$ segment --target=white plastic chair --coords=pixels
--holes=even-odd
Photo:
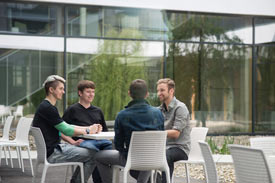
[[[1,139],[0,137],[0,166],[1,164],[1,159],[2,159],[1,155],[2,149],[1,142],[5,142],[9,141],[9,134],[11,125],[14,117],[12,116],[8,116],[5,122],[3,129],[3,134]],[[9,152],[9,156],[12,169],[13,168],[13,164],[11,156],[10,147],[8,147]],[[6,162],[7,166],[8,164],[7,156],[6,154],[6,150],[5,146],[3,146]]]
[[[5,122],[4,121],[4,119],[5,115],[4,117],[5,113],[5,106],[4,105],[0,105],[0,109],[1,123]]]
[[[233,159],[235,170],[236,178],[236,182],[239,183],[272,183],[272,177],[268,163],[264,153],[261,149],[258,149],[245,146],[237,145],[228,145],[229,148]]]
[[[18,105],[15,112],[13,114],[15,117],[15,121],[19,115],[21,118],[23,115],[23,106],[22,105]]]
[[[34,137],[37,150],[37,158],[35,166],[35,173],[33,178],[33,182],[35,182],[35,178],[37,177],[38,171],[38,167],[40,164],[44,164],[41,180],[41,183],[44,183],[45,181],[47,171],[49,167],[68,166],[70,166],[75,165],[80,167],[81,175],[81,182],[84,183],[84,174],[83,163],[81,162],[74,162],[56,163],[49,163],[47,160],[47,156],[46,145],[44,139],[44,138],[40,129],[35,127],[31,127],[31,131],[33,136]]]
[[[250,143],[252,148],[257,148],[262,149],[266,156],[268,156],[275,155],[275,137],[257,137],[253,138],[250,138]]]
[[[204,165],[205,172],[206,176],[207,183],[218,183],[219,181],[217,172],[216,165],[213,158],[211,150],[208,144],[209,143],[207,143],[203,141],[200,141],[198,142],[201,150],[202,155],[204,159],[205,164]]]
[[[15,139],[10,141],[4,142],[0,142],[2,146],[11,147],[16,147],[18,160],[19,164],[19,167],[21,167],[23,172],[24,172],[24,166],[23,161],[21,148],[24,147],[28,148],[27,149],[29,159],[31,168],[31,172],[33,176],[33,169],[32,162],[31,158],[30,153],[29,141],[28,136],[31,124],[33,119],[32,118],[28,118],[22,117],[19,121],[16,130],[16,135]]]
[[[185,167],[187,183],[190,183],[190,179],[188,167],[188,164],[204,164],[204,160],[199,146],[198,141],[205,141],[208,130],[208,128],[204,127],[193,127],[190,134],[191,143],[191,147],[189,155],[188,160],[181,160],[176,162],[179,163],[184,163]],[[172,175],[172,179],[173,181],[173,177]]]
[[[5,119],[6,121],[6,116],[7,116],[11,115],[11,111],[9,106],[1,105],[0,104],[0,109],[1,123],[4,123]]]
[[[265,154],[269,164],[270,169],[272,174],[274,174],[274,178],[275,180],[275,137],[256,137],[254,138],[250,138],[250,143],[252,148],[257,148],[263,150],[263,151]],[[271,157],[272,156],[274,157]]]
[[[123,183],[127,183],[127,177],[129,169],[130,170],[147,171],[158,170],[166,172],[167,183],[170,183],[170,176],[169,167],[167,163],[166,154],[166,147],[167,131],[134,131],[132,134],[128,153],[127,160],[125,167],[117,166],[113,166],[114,170],[114,176],[113,180],[116,180],[115,176],[117,175],[118,169],[123,169]],[[155,179],[151,176],[151,183]]]

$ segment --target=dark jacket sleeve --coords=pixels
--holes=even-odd
[[[115,120],[115,128],[114,126],[115,133],[115,137],[114,141],[115,145],[115,149],[124,154],[127,154],[127,150],[124,147],[124,135],[125,137],[123,130],[123,128],[122,128],[120,123],[122,122],[119,120],[119,114]]]

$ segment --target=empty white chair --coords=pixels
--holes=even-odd
[[[253,138],[250,138],[250,141],[251,147],[256,148],[262,149],[266,156],[274,155],[275,157],[275,137],[257,137]]]
[[[9,106],[1,105],[0,104],[0,109],[1,123],[2,123],[6,120],[6,116],[7,116],[11,115],[11,111]]]
[[[9,141],[9,134],[11,125],[13,120],[13,116],[8,116],[5,122],[3,129],[3,134],[1,139],[0,137],[0,166],[1,164],[1,157],[2,159],[1,155],[2,149],[1,142],[5,142]],[[9,152],[9,156],[12,169],[13,168],[13,164],[11,156],[10,148],[8,146]],[[8,164],[6,152],[6,150],[5,146],[3,147],[6,161],[7,166]]]
[[[13,114],[15,117],[15,121],[19,115],[20,118],[21,117],[23,116],[23,106],[22,105],[18,105],[15,112]]]
[[[30,154],[29,140],[28,136],[31,125],[33,119],[31,118],[29,118],[21,117],[16,128],[16,136],[14,140],[4,142],[0,142],[1,146],[12,147],[16,147],[17,151],[18,160],[19,162],[19,166],[21,166],[23,173],[24,171],[24,166],[23,161],[21,148],[24,147],[28,148],[27,149],[29,159],[31,168],[31,172],[33,176],[33,169],[32,162]]]
[[[262,149],[265,154],[269,164],[270,169],[272,174],[274,174],[274,179],[275,177],[275,137],[253,137],[255,138],[250,138],[250,141],[251,147],[256,148]],[[274,157],[271,157],[272,156]]]
[[[129,170],[136,170],[143,171],[158,170],[166,172],[167,183],[170,183],[170,178],[169,167],[167,163],[166,154],[166,147],[167,131],[136,131],[132,133],[128,154],[127,161],[125,167],[117,166],[113,166],[114,170],[114,176],[117,172],[117,169],[120,168],[124,169],[123,176],[123,183],[127,183],[127,176]],[[153,177],[151,177],[151,181],[153,181]]]
[[[5,115],[4,117],[5,113],[5,106],[4,105],[0,105],[0,109],[1,123],[5,122],[4,121],[4,119]]]
[[[190,179],[188,167],[188,164],[204,164],[204,160],[199,146],[198,141],[205,141],[208,130],[208,128],[204,127],[193,127],[190,134],[191,143],[191,147],[189,155],[188,160],[181,160],[177,162],[179,163],[183,163],[185,164],[185,168],[186,174],[187,183],[190,183]]]
[[[40,129],[35,127],[31,127],[31,131],[33,136],[34,137],[37,150],[37,158],[35,166],[35,173],[33,178],[33,182],[35,182],[35,178],[37,177],[38,171],[38,167],[40,164],[44,164],[41,180],[41,183],[44,183],[45,181],[47,170],[50,167],[67,166],[71,166],[73,165],[78,166],[80,167],[81,175],[81,182],[84,183],[84,174],[83,163],[81,162],[75,162],[57,163],[49,163],[47,159],[47,154],[46,145],[44,139],[44,138]]]
[[[236,182],[239,183],[273,183],[272,176],[265,155],[261,149],[258,149],[245,146],[237,145],[228,145],[229,148],[232,156],[235,169],[236,178]]]
[[[1,139],[0,137],[0,142],[3,141],[1,142],[5,141],[9,141],[9,134],[11,125],[14,117],[12,116],[8,116],[4,124],[3,130],[3,134]]]
[[[218,183],[219,181],[217,172],[216,165],[213,158],[211,150],[208,144],[209,143],[207,143],[203,141],[200,141],[198,142],[200,147],[203,158],[205,163],[204,166],[206,177],[207,183]]]

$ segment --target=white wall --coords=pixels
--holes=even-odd
[[[275,16],[275,0],[23,0],[26,1],[44,2],[61,3],[73,4],[94,5],[112,6],[125,7],[149,8],[156,9],[174,10],[191,11],[197,12],[220,13],[231,14],[254,15],[258,15]]]

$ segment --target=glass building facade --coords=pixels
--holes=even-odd
[[[191,114],[191,122],[193,126],[207,126],[211,134],[275,134],[275,17],[213,14],[149,9],[95,6],[84,6],[35,3],[20,3],[0,2],[0,106],[13,106],[24,105],[24,115],[33,115],[36,108],[45,96],[42,84],[48,75],[53,74],[61,75],[67,80],[66,87],[66,94],[63,101],[57,104],[61,113],[68,106],[78,101],[76,84],[83,78],[96,82],[96,94],[93,104],[102,108],[106,120],[114,120],[117,113],[128,103],[130,99],[127,93],[129,84],[133,79],[142,78],[148,82],[150,95],[148,99],[151,104],[158,107],[159,103],[156,92],[156,82],[161,78],[170,77],[176,81],[176,97],[186,104]]]

